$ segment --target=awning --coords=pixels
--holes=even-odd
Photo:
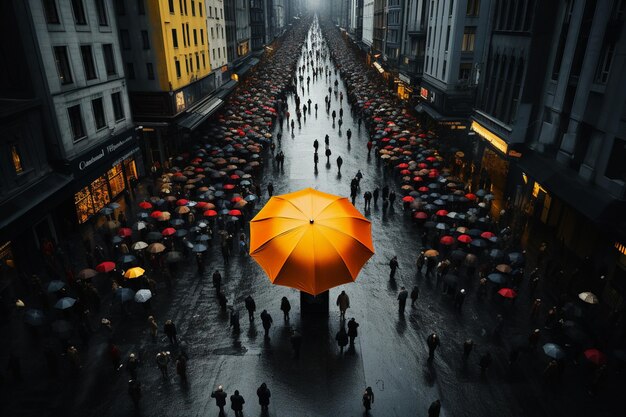
[[[436,121],[459,121],[463,119],[454,117],[447,117],[443,115],[430,106],[424,103],[420,103],[415,107],[415,111],[419,113],[427,113],[430,117]]]
[[[538,154],[532,152],[525,154],[517,163],[520,169],[544,188],[573,208],[597,224],[603,224],[609,227],[615,227],[623,221],[622,217],[626,210],[626,201],[614,198],[605,191],[585,182],[566,168],[562,167],[553,160],[546,159]]]
[[[13,195],[0,205],[0,232],[1,240],[10,240],[15,234],[20,233],[28,227],[32,227],[34,221],[53,210],[67,195],[62,191],[72,180],[72,176],[56,173],[51,173],[44,178],[39,182],[29,187],[23,191]]]
[[[378,71],[380,73],[384,73],[385,71],[381,64],[377,62],[374,62],[373,65]]]
[[[223,100],[234,90],[237,84],[237,81],[232,79],[227,82],[221,85],[218,91],[215,95],[215,97],[217,97]]]
[[[187,111],[185,115],[177,122],[178,126],[192,131],[205,121],[209,117],[217,111],[225,102],[219,97],[213,97],[200,106],[191,111]]]

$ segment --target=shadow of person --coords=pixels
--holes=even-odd
[[[330,161],[329,163],[328,161],[325,165],[326,169],[330,169],[331,167]]]
[[[388,288],[393,291],[396,291],[397,289],[397,282],[395,278],[390,278],[388,282]]]
[[[342,176],[341,172],[339,171],[336,178],[339,180],[341,180]]]
[[[432,363],[432,360],[429,360],[426,365],[423,369],[423,376],[424,380],[428,386],[433,386],[436,380],[436,371]]]
[[[398,312],[399,315],[398,320],[396,323],[396,328],[397,332],[401,335],[405,333],[407,326],[405,315],[406,314]]]
[[[258,334],[258,332],[254,323],[251,323],[248,329],[247,335],[249,339],[254,340],[255,340]]]

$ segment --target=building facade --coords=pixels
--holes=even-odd
[[[426,32],[429,0],[406,0],[404,4],[403,25],[402,37],[398,69],[400,82],[398,82],[397,91],[399,97],[406,100],[413,100],[420,94],[416,94],[419,90],[425,60],[426,40]]]
[[[237,59],[240,60],[244,59],[250,52],[251,29],[250,24],[250,0],[235,0],[235,15],[236,37],[236,51]]]
[[[374,0],[363,0],[363,7],[362,30],[362,42],[366,45],[370,47],[373,45],[374,27]]]
[[[264,0],[250,0],[249,5],[250,14],[249,18],[250,30],[250,46],[253,51],[256,51],[262,49],[266,42],[266,25],[265,2]]]
[[[221,86],[224,82],[229,81],[222,75],[228,71],[226,67],[228,65],[226,36],[226,29],[224,11],[224,0],[205,0],[207,33],[210,57],[211,61],[211,67],[215,75],[215,79],[216,87]]]

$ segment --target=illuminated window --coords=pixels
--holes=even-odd
[[[18,174],[22,173],[24,171],[20,154],[18,150],[16,145],[11,145],[11,155],[14,168],[15,172]]]
[[[125,189],[125,185],[122,170],[122,164],[120,163],[115,166],[107,172],[108,180],[110,187],[111,191],[111,195],[114,197],[121,193]]]
[[[464,32],[462,46],[462,51],[469,52],[473,51],[474,49],[475,40],[476,32],[476,27],[465,27]]]

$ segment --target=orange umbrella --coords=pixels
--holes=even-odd
[[[313,295],[317,295],[335,286],[354,281],[362,267],[374,253],[371,232],[371,223],[344,197],[324,193],[313,189],[309,188],[293,193],[272,197],[259,213],[250,222],[250,254],[266,272],[273,283],[298,289]]]

